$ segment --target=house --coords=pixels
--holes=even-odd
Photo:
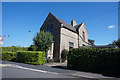
[[[47,54],[47,58],[53,59],[52,58],[56,61],[60,61],[61,57],[61,53],[63,49],[64,51],[64,49],[69,50],[71,48],[79,48],[81,46],[87,46],[89,45],[88,40],[88,32],[86,28],[85,24],[83,21],[82,23],[77,25],[76,21],[74,20],[71,21],[71,25],[60,19],[55,16],[50,12],[43,24],[40,29],[40,31],[46,31],[50,32],[53,36],[53,43],[50,48]]]

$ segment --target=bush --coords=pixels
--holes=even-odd
[[[67,63],[68,68],[73,69],[87,71],[97,72],[101,73],[114,74],[120,74],[119,70],[120,66],[120,48],[102,48],[104,49],[96,48],[77,48],[75,49],[71,49],[68,54],[67,56],[68,64]]]
[[[41,65],[45,63],[45,52],[43,51],[19,51],[21,52],[17,52],[17,61],[19,62],[31,64]]]
[[[46,59],[47,63],[54,62],[54,59],[47,59],[47,61]]]
[[[67,54],[68,52],[65,48],[63,51],[62,49],[61,56],[62,62],[65,62],[67,59]]]
[[[34,45],[30,45],[30,47],[28,47],[28,51],[36,51],[36,47]]]
[[[15,52],[20,51],[28,51],[28,47],[16,47],[12,46],[14,47],[2,47],[2,51],[4,52],[5,51]]]
[[[16,52],[1,52],[2,54],[2,60],[5,60],[12,61],[16,59]]]

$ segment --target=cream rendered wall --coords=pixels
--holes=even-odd
[[[69,42],[75,43],[74,44],[74,48],[78,48],[78,37],[77,33],[76,33],[64,28],[61,28],[60,37],[60,54],[63,49],[69,50]]]
[[[53,59],[53,52],[54,44],[53,42],[49,49],[47,53],[47,59]]]
[[[89,45],[87,44],[88,43],[88,33],[84,23],[83,22],[80,28],[79,28],[79,35],[81,35],[79,36],[79,45],[82,46],[82,44]],[[83,31],[85,32],[85,42],[81,39],[81,37],[83,38]],[[85,42],[87,42],[86,44]],[[81,37],[80,36],[81,36]]]

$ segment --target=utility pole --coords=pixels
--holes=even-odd
[[[30,46],[30,45],[31,33],[30,35],[31,31],[29,29],[29,41],[28,45]]]

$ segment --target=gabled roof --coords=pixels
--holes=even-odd
[[[76,30],[73,26],[62,20],[53,15],[50,11],[50,15],[51,13],[53,17],[54,16],[62,25],[63,23],[63,27],[64,27],[72,31],[76,32]]]
[[[63,24],[64,27],[75,32],[76,32],[76,29],[72,26],[66,22],[56,17],[57,20],[62,24]]]
[[[82,24],[82,23],[73,27],[76,29],[77,30]]]
[[[51,15],[52,16],[61,24],[63,24],[63,26],[60,26],[65,28],[76,33],[78,33],[78,29],[80,28],[83,23],[83,21],[81,24],[74,26],[73,26],[66,22],[62,20],[55,16],[50,12],[46,19]],[[43,24],[47,21],[45,20]],[[40,31],[42,28],[41,26]]]

